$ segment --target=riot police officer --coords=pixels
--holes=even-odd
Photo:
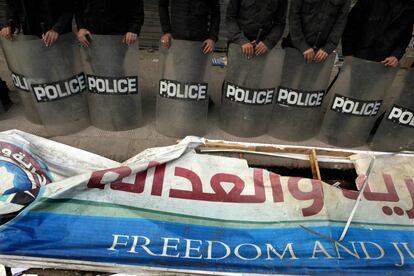
[[[161,39],[161,42],[164,47],[169,48],[174,38],[177,39],[203,42],[203,53],[207,54],[212,52],[218,39],[220,23],[220,5],[219,0],[159,0],[159,13],[163,35]],[[171,9],[171,15],[170,17],[169,9]]]
[[[347,18],[350,8],[350,0],[318,0],[314,1],[304,0],[292,0],[289,12],[289,24],[290,32],[283,44],[284,47],[293,47],[299,50],[303,55],[307,62],[322,62],[337,48],[346,24]]]
[[[113,0],[76,0],[75,5],[75,16],[78,29],[78,39],[82,46],[87,47],[93,34],[104,35],[124,35],[124,42],[128,45],[132,45],[136,41],[140,34],[141,28],[144,22],[144,15],[143,0],[125,0],[121,1]]]
[[[247,58],[251,58],[254,54],[259,55],[264,54],[275,46],[279,41],[283,34],[286,23],[287,4],[287,0],[230,0],[227,9],[226,20],[230,42],[239,44],[242,48],[244,54]]]
[[[396,67],[399,61],[403,56],[410,41],[413,31],[414,15],[414,1],[408,0],[359,0],[350,12],[349,18],[342,39],[342,47],[344,56],[353,56],[364,59],[381,62],[386,66]]]
[[[73,17],[73,6],[72,1],[37,0],[6,0],[6,4],[5,17],[2,24],[5,27],[1,30],[1,34],[4,38],[11,39],[13,31],[22,32],[26,35],[33,35],[41,37],[46,46],[50,46],[54,44],[61,34],[71,32],[71,25]]]

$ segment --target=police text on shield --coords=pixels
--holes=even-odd
[[[202,101],[207,99],[208,91],[208,83],[183,83],[171,80],[161,79],[159,85],[159,95],[165,98],[187,100],[198,101]]]
[[[336,94],[333,101],[331,108],[333,111],[344,114],[357,116],[368,117],[372,117],[377,115],[380,109],[382,104],[382,100],[372,101],[365,101],[351,98]]]
[[[231,83],[227,82],[226,81],[224,89],[224,94],[225,98],[229,100],[234,102],[252,105],[268,105],[273,103],[275,92],[275,88],[263,89],[254,89],[241,87]]]
[[[413,127],[414,129],[414,111],[411,110],[403,107],[397,106],[393,106],[393,107],[387,118],[390,121],[399,125],[405,126],[408,127]]]
[[[312,92],[295,90],[288,88],[283,87],[279,87],[279,90],[277,98],[277,104],[295,107],[319,107],[322,105],[325,94],[325,91],[310,91]]]
[[[57,100],[78,94],[85,90],[86,86],[85,81],[85,77],[83,73],[79,73],[81,74],[76,75],[69,79],[57,82],[50,83],[46,84],[37,84],[31,85],[33,91],[36,99],[39,102],[48,102]]]
[[[91,93],[113,95],[138,94],[138,79],[136,76],[122,77],[106,77],[87,75],[87,81],[88,91]]]

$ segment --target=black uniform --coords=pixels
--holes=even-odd
[[[328,53],[333,52],[338,45],[345,27],[350,7],[350,0],[292,0],[289,15],[289,23],[290,33],[283,46],[295,47],[302,53],[311,48],[318,49],[322,49]]]
[[[3,20],[3,25],[21,29],[25,35],[36,35],[40,37],[44,32],[52,29],[53,30],[60,34],[71,32],[72,28],[73,10],[73,6],[72,1],[40,0],[6,0],[7,5],[6,10],[6,16]]]
[[[8,108],[12,103],[9,97],[9,89],[7,86],[6,82],[4,81],[0,78],[0,101],[7,110]],[[6,12],[6,1],[4,0],[0,0],[0,29],[6,25],[5,22],[7,21]]]
[[[109,35],[123,35],[129,32],[139,35],[144,21],[144,15],[143,0],[76,0],[75,5],[75,16],[78,28],[79,29],[84,28],[89,30],[92,34]]]
[[[7,9],[6,0],[0,0],[0,29],[4,26],[6,25],[7,20],[6,11]]]
[[[345,56],[350,55],[369,60],[378,61],[382,61],[390,56],[394,56],[401,60],[412,37],[414,18],[414,2],[410,0],[359,0],[350,13],[347,25],[342,38],[342,49]]]
[[[262,34],[259,40],[264,42],[264,43],[269,49],[274,47],[282,37],[286,23],[287,4],[287,0],[230,0],[227,9],[226,21],[229,34],[229,41],[242,45],[257,39],[260,29],[262,29]]]
[[[178,39],[194,41],[203,41],[209,38],[217,41],[218,39],[220,23],[220,5],[219,0],[159,0],[159,13],[161,25],[163,33],[171,33],[174,38]]]

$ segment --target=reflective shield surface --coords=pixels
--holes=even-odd
[[[380,151],[389,151],[396,152],[409,150],[410,151],[414,151],[414,77],[414,69],[411,69],[406,72],[400,87],[401,89],[396,98],[388,109],[377,130],[370,145],[372,149]]]
[[[332,70],[335,60],[335,54],[331,54],[325,62],[319,63],[307,63],[301,53],[293,48],[286,48],[286,54],[283,67],[282,80],[276,97],[275,104],[271,121],[269,125],[269,134],[280,139],[290,141],[301,141],[309,139],[317,135],[322,120],[323,114],[322,106],[325,98]]]
[[[82,48],[81,53],[82,61],[85,73],[88,90],[88,96],[89,110],[92,124],[98,128],[111,131],[120,131],[134,129],[139,127],[143,124],[142,113],[141,96],[138,80],[139,66],[138,62],[139,46],[137,42],[130,46],[123,43],[123,36],[117,35],[93,35],[90,44],[88,48]]]
[[[328,102],[329,106],[324,118],[320,133],[320,138],[322,141],[335,146],[346,147],[357,147],[366,144],[370,133],[383,108],[383,102],[386,93],[391,86],[397,72],[396,68],[385,67],[384,65],[378,62],[368,61],[353,57],[346,58],[340,75],[337,81],[332,88],[331,92],[332,100]]]
[[[160,79],[157,94],[156,119],[156,127],[157,131],[165,135],[175,137],[183,137],[189,135],[196,135],[201,136],[205,134],[207,129],[209,94],[208,92],[210,54],[206,55],[202,54],[202,43],[193,41],[174,40],[170,48],[160,47]]]
[[[28,50],[24,42],[27,40],[33,40],[38,38],[34,36],[22,35],[14,35],[12,41],[7,40],[3,38],[0,38],[1,43],[6,61],[7,61],[8,67],[12,75],[12,80],[15,87],[18,93],[21,102],[24,108],[24,113],[26,118],[31,122],[37,124],[42,124],[40,117],[36,108],[35,107],[35,101],[34,97],[30,92],[30,88],[28,84],[27,78],[22,74],[23,67],[27,61],[23,60],[22,59],[19,53],[23,51]]]
[[[274,49],[262,56],[255,56],[248,60],[243,54],[240,46],[236,44],[231,44],[229,48],[227,73],[223,86],[222,101],[220,115],[220,127],[227,132],[233,135],[241,137],[255,137],[265,134],[272,115],[272,111],[277,87],[279,87],[284,56],[284,51],[279,49]]]
[[[34,37],[24,37],[16,39],[13,43],[13,49],[15,57],[18,61],[18,69],[27,82],[27,84],[31,92],[31,96],[35,103],[35,107],[40,117],[40,121],[44,124],[49,135],[53,136],[60,135],[64,135],[79,131],[89,125],[89,119],[86,98],[83,92],[85,89],[85,79],[83,74],[79,56],[79,51],[75,34],[69,33],[60,36],[56,43],[50,47],[46,47],[40,39],[31,39]]]

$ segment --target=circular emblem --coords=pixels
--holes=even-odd
[[[9,195],[8,202],[24,206],[25,207],[34,201],[38,194],[40,187],[52,183],[51,178],[46,164],[33,154],[13,144],[1,141],[0,142],[0,195]],[[18,214],[14,213],[12,214],[0,215],[0,225],[8,221]]]

